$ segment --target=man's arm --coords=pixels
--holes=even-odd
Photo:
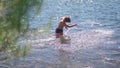
[[[65,27],[66,29],[69,28],[76,26],[78,26],[76,25],[78,24],[70,25],[65,24]]]

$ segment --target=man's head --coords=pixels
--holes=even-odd
[[[71,22],[71,20],[69,16],[65,16],[64,18],[63,16],[63,21],[66,22]]]

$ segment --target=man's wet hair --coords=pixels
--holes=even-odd
[[[64,21],[68,22],[72,22],[71,21],[70,17],[66,16],[65,18],[64,16]]]

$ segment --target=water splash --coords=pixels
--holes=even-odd
[[[98,45],[109,42],[106,38],[111,37],[111,36],[114,32],[110,30],[107,30],[98,29],[94,30],[88,30],[72,33],[71,34],[69,33],[70,38],[71,36],[71,44],[66,44],[64,45],[60,44],[56,44],[55,46],[57,49],[57,46],[59,50],[60,49],[71,51],[75,51],[86,48],[92,47],[96,47]]]
[[[85,22],[81,22],[79,25],[82,27],[76,27],[69,29],[65,32],[65,35],[69,36],[72,39],[69,42],[71,43],[67,44],[62,44],[61,45],[60,40],[56,40],[53,34],[47,33],[49,34],[45,33],[47,34],[42,33],[45,31],[41,30],[38,30],[38,33],[35,33],[38,35],[33,35],[33,37],[39,37],[35,39],[30,39],[26,41],[29,42],[34,46],[32,47],[37,48],[52,47],[54,49],[60,49],[71,52],[74,52],[81,49],[87,49],[85,48],[95,47],[99,45],[106,44],[111,43],[109,42],[116,43],[113,41],[109,41],[108,38],[110,39],[114,33],[114,31],[112,30],[97,28],[95,27],[97,26],[101,26],[102,24],[96,22],[91,20],[86,20]],[[40,38],[39,36],[44,36]],[[85,29],[86,28],[88,29]]]

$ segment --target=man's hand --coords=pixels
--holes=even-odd
[[[74,24],[74,26],[78,26],[78,24]]]

